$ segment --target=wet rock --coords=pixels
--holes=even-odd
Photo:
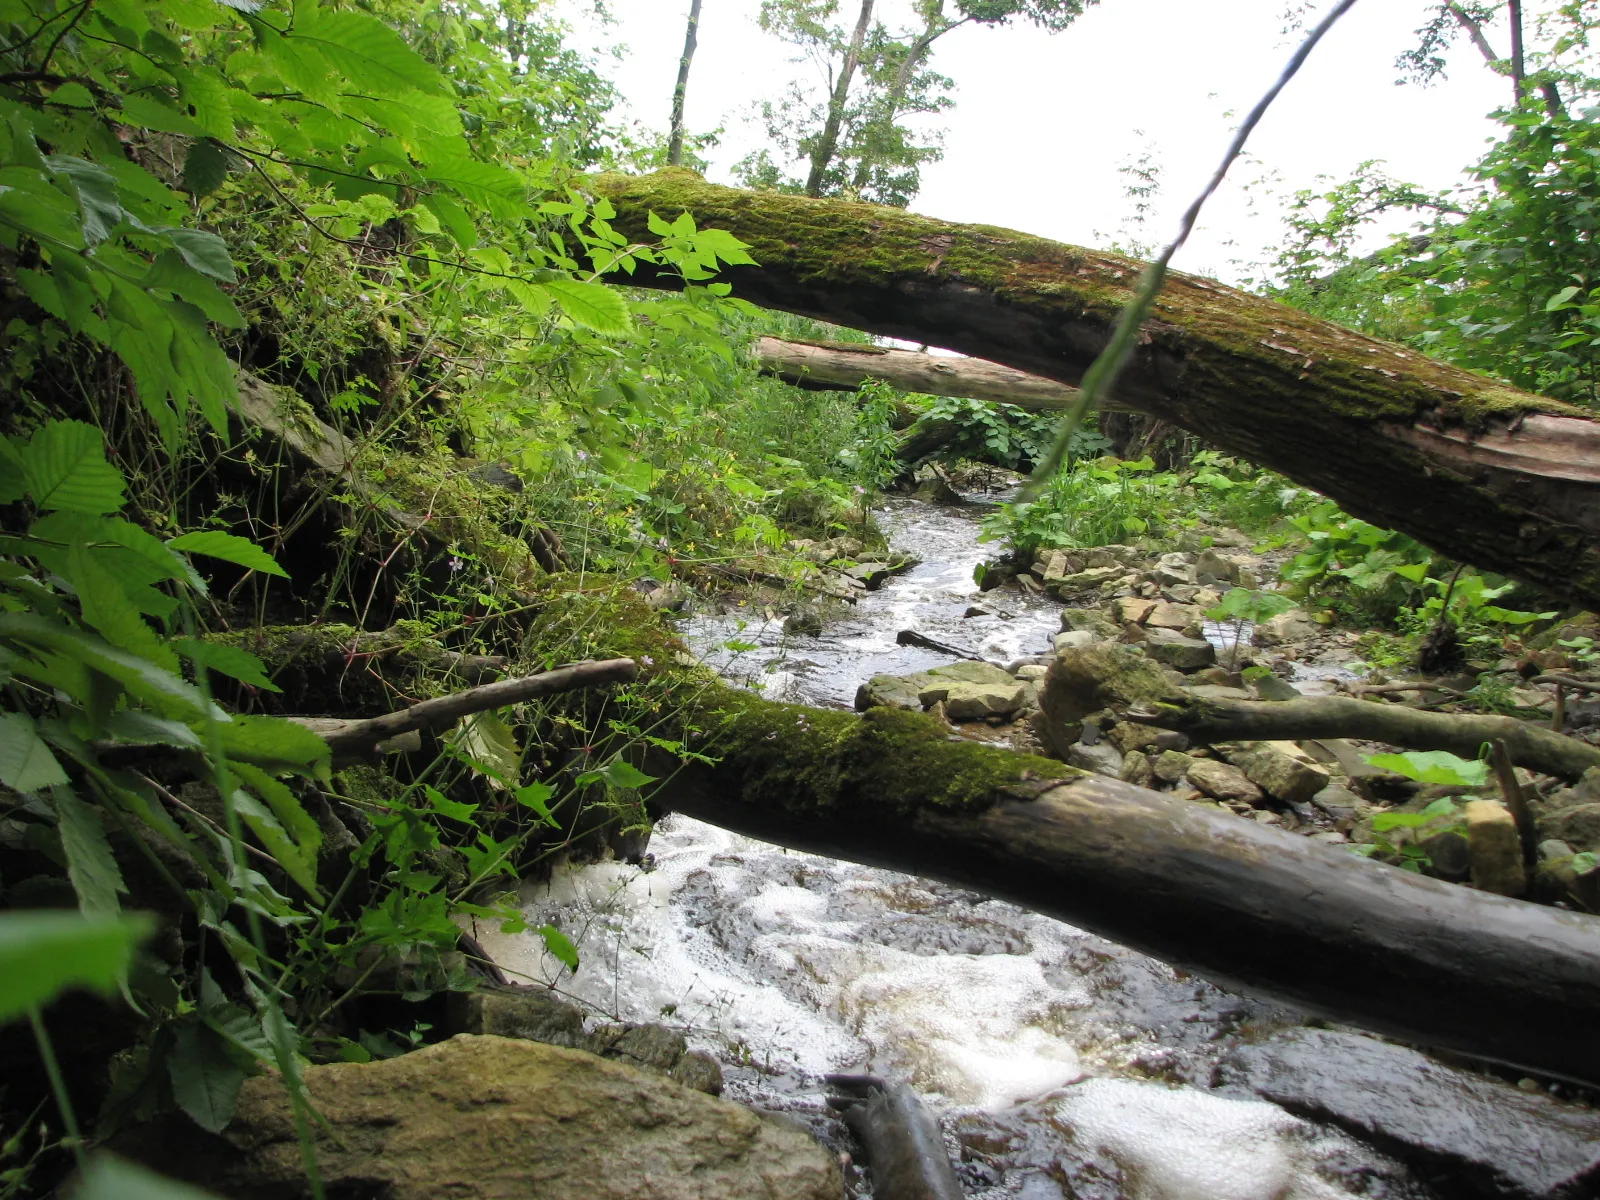
[[[1156,661],[1180,670],[1196,670],[1210,665],[1215,661],[1216,653],[1211,643],[1202,639],[1188,637],[1172,628],[1147,628],[1147,636],[1144,644],[1148,655]]]
[[[1248,778],[1270,796],[1289,804],[1307,804],[1330,783],[1330,774],[1324,769],[1273,746],[1259,743],[1244,745],[1230,750],[1223,755],[1229,763],[1242,769]]]
[[[1557,808],[1539,821],[1538,828],[1541,839],[1556,839],[1566,842],[1580,850],[1600,851],[1600,802]]]
[[[808,1135],[665,1078],[580,1051],[500,1037],[463,1035],[418,1051],[374,1063],[315,1066],[305,1070],[305,1083],[321,1121],[316,1128],[317,1153],[328,1195],[408,1200],[536,1196],[559,1200],[717,1200],[734,1195],[806,1200],[836,1200],[842,1189],[836,1158]],[[304,1178],[287,1092],[274,1076],[245,1081],[234,1120],[223,1135],[203,1134],[178,1116],[118,1147],[163,1172],[241,1200],[280,1200],[305,1194]]]
[[[1068,747],[1064,760],[1070,765],[1114,778],[1120,778],[1124,765],[1124,756],[1108,741],[1099,741],[1092,745],[1087,745],[1081,741]]]
[[[1013,673],[1015,678],[1024,681],[1037,683],[1045,677],[1048,669],[1046,665],[1037,663],[1023,663],[1017,667]]]
[[[668,1072],[669,1078],[695,1091],[714,1096],[720,1096],[723,1090],[724,1082],[721,1067],[716,1059],[701,1051],[689,1051],[684,1053]]]
[[[924,707],[919,694],[928,683],[928,675],[925,671],[907,675],[875,675],[859,687],[855,699],[855,708],[861,712],[873,707],[887,707],[919,711]]]
[[[789,615],[783,622],[783,632],[792,635],[821,636],[824,629],[824,623],[821,615],[814,612],[799,612]]]
[[[1565,902],[1592,913],[1600,913],[1600,870],[1587,863],[1582,864],[1588,869],[1581,869],[1573,847],[1562,841],[1552,839],[1541,842],[1538,848],[1538,863],[1532,887],[1536,898],[1546,903]]]
[[[656,1024],[636,1025],[613,1024],[598,1027],[590,1037],[590,1049],[603,1057],[627,1061],[632,1065],[663,1072],[669,1071],[686,1051],[686,1041],[681,1034]]]
[[[1028,687],[1014,678],[1002,668],[986,662],[963,662],[925,672],[926,681],[918,694],[920,705],[925,708],[941,702],[945,705],[945,713],[951,721],[972,721],[994,716],[1006,717],[1016,713],[1028,699]]]
[[[1266,647],[1304,640],[1319,633],[1322,629],[1304,610],[1290,609],[1256,625],[1254,631],[1253,640],[1255,645]]]
[[[1136,751],[1152,750],[1159,744],[1161,731],[1154,727],[1127,721],[1121,721],[1108,729],[1106,735],[1124,755]]]
[[[1527,883],[1520,840],[1513,817],[1502,803],[1481,799],[1468,802],[1464,807],[1472,882],[1479,889],[1509,896],[1521,896],[1526,890]]]
[[[1242,802],[1253,806],[1260,805],[1265,798],[1260,788],[1249,780],[1243,771],[1236,767],[1219,761],[1199,759],[1193,761],[1186,772],[1188,780],[1203,793],[1217,800]]]
[[[1131,705],[1177,701],[1182,695],[1167,679],[1160,666],[1133,649],[1113,643],[1101,643],[1091,647],[1067,650],[1058,655],[1048,670],[1039,696],[1045,741],[1060,754],[1077,741],[1083,720],[1104,709],[1125,709]]]
[[[1053,595],[1065,596],[1097,589],[1122,576],[1124,572],[1120,566],[1110,565],[1105,567],[1090,568],[1064,577],[1052,583],[1050,590]]]
[[[908,568],[885,562],[862,562],[844,569],[843,574],[860,582],[869,590],[877,590],[885,580]]]
[[[1156,601],[1130,597],[1115,600],[1113,608],[1117,621],[1124,625],[1129,624],[1142,624],[1156,606]]]
[[[1310,799],[1312,803],[1337,821],[1353,820],[1370,805],[1362,798],[1343,784],[1338,782],[1331,782]]]
[[[1194,555],[1182,552],[1173,552],[1160,556],[1152,572],[1155,583],[1162,586],[1191,585],[1196,582],[1196,572],[1193,565]]]
[[[491,1035],[529,1040],[573,1048],[590,1048],[581,1011],[542,988],[514,986],[504,989],[486,989],[468,993],[453,992],[448,995],[447,1027],[452,1034]]]
[[[1199,606],[1172,603],[1163,601],[1155,605],[1143,622],[1147,627],[1176,630],[1183,630],[1199,624],[1204,618],[1204,611]]]
[[[1209,547],[1200,551],[1194,562],[1196,577],[1204,581],[1203,577],[1207,576],[1216,581],[1236,582],[1238,577],[1238,564]]]
[[[992,616],[996,615],[994,610],[984,606],[976,605],[968,607],[963,614],[963,619],[968,619]]]
[[[1015,578],[1015,582],[1023,593],[1027,595],[1038,595],[1045,591],[1040,581],[1029,573],[1024,572],[1018,574]]]
[[[1143,751],[1135,750],[1126,754],[1120,776],[1123,781],[1139,787],[1151,787],[1155,781],[1151,761]]]
[[[1426,869],[1427,874],[1454,882],[1462,882],[1469,878],[1472,865],[1472,855],[1471,844],[1464,834],[1456,830],[1446,830],[1425,839],[1419,840],[1418,845],[1429,858],[1429,865]]]
[[[1187,775],[1189,768],[1199,761],[1185,753],[1169,750],[1161,753],[1152,764],[1154,776],[1162,782],[1174,786]]]
[[[1065,650],[1084,648],[1094,645],[1107,639],[1093,631],[1085,629],[1057,633],[1052,640],[1055,651],[1059,653]]]
[[[1097,610],[1081,608],[1065,608],[1061,615],[1061,627],[1063,631],[1086,631],[1095,633],[1106,639],[1113,639],[1121,633],[1121,626],[1106,617],[1104,613]]]
[[[1253,684],[1256,694],[1260,699],[1268,701],[1284,701],[1300,698],[1302,694],[1290,684],[1275,674],[1270,673],[1254,680]]]
[[[1238,1047],[1218,1071],[1223,1086],[1248,1090],[1297,1114],[1340,1126],[1439,1179],[1439,1195],[1549,1199],[1585,1196],[1600,1179],[1600,1113],[1444,1065],[1417,1051],[1354,1034],[1300,1028],[1262,1043]]]

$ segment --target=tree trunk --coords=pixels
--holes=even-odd
[[[808,197],[820,197],[824,174],[835,156],[845,108],[853,78],[858,66],[867,32],[870,27],[874,0],[862,0],[858,21],[844,59],[830,99],[824,128],[813,151],[805,192]]]
[[[1408,533],[1450,556],[1528,581],[1578,603],[1600,607],[1600,426],[1582,409],[1516,389],[1212,281],[1174,273],[1157,304],[1115,398],[1330,496],[1359,518]],[[1140,265],[1120,256],[1077,248],[994,227],[953,224],[881,206],[721,188],[679,169],[644,177],[598,176],[591,185],[617,206],[619,230],[643,239],[649,210],[669,219],[690,210],[701,226],[727,229],[747,242],[759,266],[729,269],[737,294],[754,303],[983,358],[1074,386],[1107,340],[1139,277]],[[643,265],[629,283],[673,287],[682,281]]]
[[[878,379],[902,391],[1007,403],[1033,411],[1068,408],[1078,389],[981,359],[937,356],[922,352],[848,343],[789,341],[769,336],[757,339],[753,356],[763,371],[807,389],[855,390],[868,379]]]
[[[694,719],[710,736],[717,764],[689,764],[656,791],[650,803],[782,845],[936,878],[1045,913],[1238,989],[1272,997],[1384,1033],[1590,1084],[1600,1082],[1600,1040],[1590,1035],[1600,1017],[1600,918],[1510,899],[1386,867],[1331,846],[1047,760],[949,738],[944,724],[925,715],[878,708],[860,716],[772,703],[722,687]],[[678,765],[670,759],[655,774],[669,775]]]
[[[687,85],[692,62],[697,46],[697,32],[702,0],[691,0],[683,52],[680,60],[678,74],[673,96],[670,138],[668,152],[668,163],[674,167],[682,164],[684,135],[684,114]]]

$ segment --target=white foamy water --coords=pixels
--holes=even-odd
[[[1148,1080],[1151,1074],[1203,1080],[1244,1021],[1274,1027],[1294,1019],[1263,1004],[1245,1001],[1128,950],[1031,912],[915,877],[792,852],[675,815],[661,822],[652,838],[653,870],[613,863],[558,871],[550,883],[526,886],[523,900],[531,920],[555,923],[577,941],[583,961],[575,978],[566,974],[535,935],[507,935],[479,926],[486,949],[506,970],[552,984],[605,1019],[668,1023],[723,1062],[731,1098],[822,1120],[825,1073],[866,1071],[909,1082],[944,1116],[978,1130],[999,1129],[1027,1148],[1006,1159],[1003,1181],[968,1178],[971,1196],[1069,1197],[1052,1180],[1078,1169],[1079,1159],[1107,1164],[1116,1188],[1080,1194],[1134,1200],[1331,1200],[1344,1196],[1408,1194],[1341,1187],[1328,1164],[1360,1162],[1351,1181],[1400,1176],[1398,1170],[1344,1138],[1291,1117],[1276,1106]]]

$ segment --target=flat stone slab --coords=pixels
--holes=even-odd
[[[1222,1065],[1220,1079],[1224,1085],[1242,1087],[1301,1116],[1333,1123],[1450,1182],[1438,1195],[1578,1200],[1600,1186],[1600,1112],[1450,1067],[1415,1050],[1350,1033],[1300,1028],[1260,1044],[1241,1046]],[[1592,1031],[1573,1030],[1573,1037],[1592,1036]]]

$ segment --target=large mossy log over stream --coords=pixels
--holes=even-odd
[[[1295,836],[1210,808],[1039,759],[952,738],[940,721],[925,715],[878,708],[860,716],[767,702],[731,689],[713,689],[695,707],[717,765],[688,764],[654,794],[652,804],[787,846],[944,880],[1059,918],[1220,982],[1400,1037],[1595,1085],[1600,1076],[1600,918],[1503,898],[1375,864],[1339,848]]]
[[[1322,491],[1362,518],[1409,533],[1448,555],[1524,579],[1584,605],[1600,605],[1600,427],[1583,410],[1515,389],[1212,281],[1175,273],[1168,281],[1114,398]],[[597,176],[589,186],[615,204],[619,231],[645,240],[651,211],[670,219],[687,210],[702,227],[724,228],[747,242],[759,266],[729,270],[736,294],[754,303],[966,353],[1074,385],[1104,345],[1142,270],[1137,262],[994,227],[949,223],[880,206],[723,188],[679,168],[643,177]],[[630,282],[671,288],[682,281],[643,266]]]

